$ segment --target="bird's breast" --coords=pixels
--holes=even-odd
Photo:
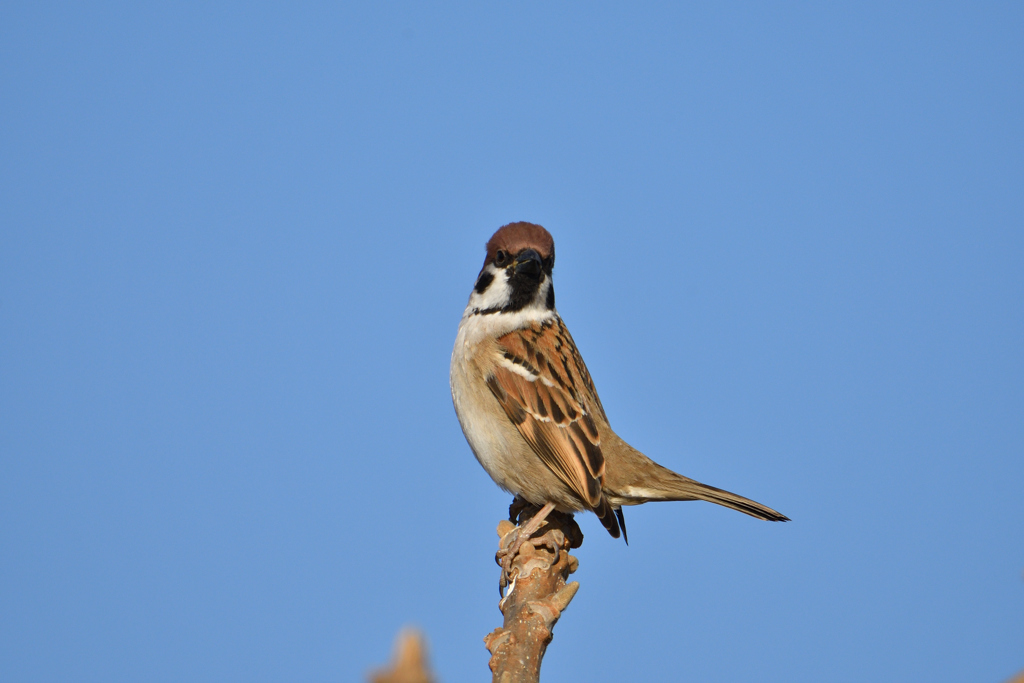
[[[454,407],[464,434],[476,458],[496,483],[507,490],[515,492],[514,475],[517,441],[525,444],[515,428],[508,420],[499,404],[486,384],[486,368],[481,367],[480,349],[462,344],[460,336],[453,351],[450,373],[450,382]]]

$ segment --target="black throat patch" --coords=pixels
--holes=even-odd
[[[510,275],[507,275],[510,286],[511,293],[510,302],[505,306],[503,310],[508,311],[517,311],[522,309],[534,301],[538,290],[541,284],[546,276],[542,272],[541,277],[536,277],[525,274],[512,271]]]

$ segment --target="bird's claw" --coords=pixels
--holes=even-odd
[[[495,555],[495,561],[501,568],[499,583],[499,596],[504,597],[506,587],[510,585],[511,562],[513,558],[512,549],[516,546],[516,542],[521,528],[517,526],[508,532],[502,539],[501,546]]]
[[[508,528],[517,520],[512,520],[499,524],[499,534],[502,538],[499,550],[496,554],[495,558],[502,568],[502,572],[499,582],[499,593],[508,584],[508,580],[515,578],[511,576],[512,563],[524,543],[534,535],[542,525],[546,524],[546,519],[555,507],[553,503],[547,503],[534,513],[529,519],[519,526]],[[514,513],[516,518],[521,519],[522,510],[516,510],[521,506],[526,509],[525,501],[517,497],[510,507],[510,516]]]
[[[562,543],[564,542],[564,534],[562,534],[556,529],[552,529],[538,537],[534,537],[530,539],[531,543],[536,547],[544,547],[551,551],[553,555],[551,563],[555,564],[559,561]]]
[[[521,528],[517,527],[509,531],[502,543],[502,547],[496,552],[495,561],[501,568],[499,583],[499,596],[505,597],[505,588],[513,584],[518,573],[518,566],[514,577],[512,563],[527,542],[534,548],[543,548],[551,552],[550,564],[556,564],[560,560],[562,549],[566,541],[564,533],[556,528],[549,529],[546,533],[539,536],[533,536],[519,540]]]

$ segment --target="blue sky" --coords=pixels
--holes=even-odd
[[[771,505],[794,520],[771,525],[707,503],[656,504],[627,510],[631,546],[609,538],[592,515],[581,516],[580,592],[558,626],[544,666],[545,680],[1002,681],[1024,667],[1024,45],[1024,11],[1014,3],[658,4],[458,3],[7,5],[0,12],[0,668],[4,681],[352,681],[387,659],[397,629],[412,622],[426,630],[439,678],[451,682],[487,676],[483,636],[498,624],[494,530],[509,501],[475,462],[454,418],[447,381],[450,348],[488,237],[502,223],[525,219],[546,225],[556,238],[558,306],[587,361],[615,430],[669,468]]]

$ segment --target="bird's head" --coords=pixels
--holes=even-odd
[[[470,298],[470,306],[481,312],[514,312],[529,308],[554,310],[554,294],[552,282],[552,272],[554,264],[554,242],[549,232],[540,225],[517,221],[501,227],[487,243],[487,254]]]

